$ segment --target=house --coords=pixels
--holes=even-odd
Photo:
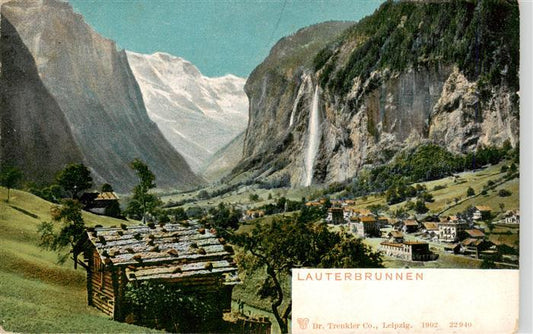
[[[379,250],[385,254],[385,255],[395,257],[403,260],[414,261],[432,261],[438,259],[438,254],[432,253],[429,249],[429,244],[425,242],[411,241],[407,241],[402,243],[385,241],[380,243]]]
[[[485,238],[485,234],[481,231],[476,229],[467,229],[469,230],[465,230],[464,233],[466,238],[475,239],[483,239]]]
[[[361,217],[351,217],[350,220],[352,221],[351,226],[351,231],[356,234],[362,237],[381,237],[380,225],[376,218],[372,216],[363,216]]]
[[[438,234],[439,229],[438,224],[439,223],[431,222],[426,222],[422,223],[423,227],[423,231],[426,232],[430,233],[432,232]]]
[[[331,207],[328,211],[328,215],[326,220],[331,223],[336,225],[343,224],[345,223],[344,210],[342,207]]]
[[[519,210],[515,210],[517,211],[507,211],[504,218],[503,223],[508,224],[519,224],[520,222],[520,215]]]
[[[465,255],[469,255],[476,258],[480,258],[483,254],[487,255],[492,256],[496,255],[496,246],[492,242],[487,240],[479,239],[468,238],[461,242],[461,250]]]
[[[265,211],[263,210],[247,210],[244,214],[243,220],[248,220],[263,217],[265,216]]]
[[[403,231],[406,233],[413,233],[417,231],[418,231],[419,226],[418,222],[414,219],[406,219],[403,223]]]
[[[422,223],[422,233],[423,231],[422,237],[429,240],[434,241],[438,241],[438,237],[439,233],[438,223],[430,222],[426,222]]]
[[[88,304],[95,307],[115,320],[137,319],[137,315],[131,313],[129,305],[124,296],[129,283],[135,285],[144,282],[154,282],[161,283],[171,289],[180,289],[184,291],[199,293],[213,305],[212,311],[206,316],[214,322],[222,320],[222,312],[231,308],[231,292],[234,285],[239,283],[237,276],[237,269],[231,258],[232,248],[222,244],[223,240],[219,239],[214,233],[193,223],[186,226],[178,224],[170,224],[130,226],[123,225],[118,228],[104,228],[100,227],[88,229],[86,238],[76,246],[75,263],[83,266],[87,272],[87,284]],[[84,262],[78,259],[79,253],[83,253]]]
[[[377,219],[377,220],[381,227],[383,227],[387,225],[389,225],[389,223],[390,223],[388,218],[384,216],[379,216]]]
[[[345,208],[345,211],[349,212],[349,216],[351,217],[355,217],[366,216],[372,215],[372,212],[370,210],[362,208],[358,208],[351,206]]]
[[[484,220],[490,218],[491,213],[492,211],[491,207],[487,206],[477,205],[479,206],[475,206],[475,209],[473,213],[473,219],[476,220]]]
[[[115,217],[119,217],[120,213],[119,196],[114,192],[85,192],[80,198],[80,202],[83,206],[84,210],[100,215],[105,215]]]
[[[398,231],[392,231],[388,233],[387,236],[390,242],[403,243],[404,241],[404,236],[402,232]]]
[[[461,244],[457,243],[458,244],[445,244],[444,247],[444,251],[448,253],[459,254],[461,250]]]
[[[464,231],[467,229],[468,225],[467,223],[461,220],[450,220],[445,222],[440,222],[438,226],[439,228],[439,233],[438,235],[439,241],[448,242],[456,242],[460,240]]]

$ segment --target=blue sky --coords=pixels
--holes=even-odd
[[[116,41],[119,47],[142,53],[166,52],[189,60],[207,76],[220,76],[230,73],[245,77],[267,56],[270,49],[280,38],[296,31],[300,28],[316,23],[332,20],[356,21],[373,12],[382,2],[381,0],[69,0],[75,10],[83,15],[88,23],[100,34]]]

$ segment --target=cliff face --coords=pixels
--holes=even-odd
[[[1,47],[2,70],[0,78],[0,161],[15,165],[23,169],[26,177],[30,177],[37,182],[44,182],[53,178],[56,172],[63,168],[65,164],[72,162],[82,162],[83,158],[71,132],[67,121],[62,111],[54,98],[48,91],[40,79],[32,56],[18,36],[15,29],[8,21],[3,19],[0,26],[2,38]]]
[[[279,42],[265,61],[251,75],[245,87],[250,100],[250,120],[245,140],[244,159],[234,175],[251,169],[255,178],[277,179],[289,176],[293,186],[340,181],[353,177],[364,165],[375,165],[388,161],[401,150],[427,142],[434,142],[454,152],[470,152],[482,145],[500,145],[507,140],[514,146],[518,141],[518,10],[517,3],[480,1],[476,3],[459,2],[449,3],[386,3],[372,15],[347,30],[339,38],[332,37],[327,47],[309,53],[306,61],[295,62],[286,52],[279,52],[284,41]],[[305,30],[294,35],[293,40],[300,40]],[[298,42],[290,48],[303,47],[304,43]],[[318,142],[318,151],[313,151]]]
[[[51,172],[64,162],[83,160],[91,169],[97,181],[110,183],[120,191],[128,191],[138,180],[127,164],[136,157],[145,161],[156,175],[158,187],[188,187],[202,181],[191,172],[185,160],[170,146],[157,127],[148,117],[138,85],[130,69],[125,52],[117,50],[115,43],[96,34],[68,4],[53,0],[30,0],[25,1],[13,1],[2,5],[2,74],[5,103],[2,107],[2,118],[11,120],[2,130],[2,157],[14,157],[18,165],[31,175],[33,171],[26,169],[26,163],[41,166]],[[38,102],[55,121],[51,122],[38,116],[41,111],[37,106],[32,109],[24,108],[25,98],[22,92],[32,90],[22,82],[9,80],[16,75],[12,63],[18,63],[18,70],[32,69],[32,81],[39,89],[38,96],[43,97]],[[30,142],[41,136],[52,139],[40,143],[46,152],[67,152],[61,159],[35,153],[42,149],[34,147],[18,151],[8,133],[22,134],[17,141]],[[24,62],[18,58],[20,50],[26,51]],[[60,133],[58,141],[52,138]]]

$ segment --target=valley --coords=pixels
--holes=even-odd
[[[0,0],[0,257],[0,332],[204,332],[274,333],[291,331],[291,268],[399,268],[518,269],[520,257],[520,203],[519,5],[514,1],[385,2],[359,21],[332,20],[297,28],[277,42],[270,37],[269,51],[244,78],[227,72],[217,76],[205,75],[194,63],[178,55],[146,48],[135,52],[100,34],[68,2],[57,0]],[[208,51],[203,58],[215,60],[240,52],[229,48],[222,55]]]

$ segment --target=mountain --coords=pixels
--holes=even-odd
[[[245,79],[230,75],[214,78],[203,76],[195,66],[184,59],[163,53],[156,53],[152,55],[144,55],[127,51],[127,57],[133,73],[140,87],[149,117],[156,123],[165,137],[186,160],[194,172],[199,172],[201,168],[217,151],[221,149],[247,128],[248,120],[248,100],[244,91]]]
[[[229,143],[217,152],[208,160],[204,164],[200,170],[200,174],[209,181],[212,182],[219,180],[231,172],[233,168],[237,166],[238,162],[242,159],[242,152],[244,143],[245,133],[244,131],[236,137]]]
[[[145,161],[156,176],[158,187],[173,187],[186,188],[204,182],[192,172],[186,162],[171,146],[148,116],[139,87],[131,71],[125,50],[118,50],[114,42],[99,35],[65,2],[53,0],[17,0],[1,4],[1,55],[2,73],[0,86],[2,90],[0,157],[3,161],[16,165],[24,171],[27,178],[37,182],[49,182],[55,173],[67,162],[82,162],[89,166],[97,183],[109,182],[119,191],[128,191],[138,182],[135,173],[128,165],[135,157]]]
[[[309,51],[310,36],[324,35],[333,23],[308,27],[278,42],[264,62],[255,69],[246,82],[245,89],[250,101],[250,120],[245,139],[243,159],[233,171],[233,176],[252,171],[253,178],[276,180],[289,178],[292,186],[341,181],[354,177],[364,166],[375,166],[389,161],[400,152],[427,142],[436,143],[456,153],[467,153],[488,145],[502,146],[506,141],[515,147],[518,143],[519,108],[518,85],[519,16],[518,3],[511,1],[457,1],[453,2],[389,1],[382,5],[375,13],[340,33],[327,35],[326,43]]]

